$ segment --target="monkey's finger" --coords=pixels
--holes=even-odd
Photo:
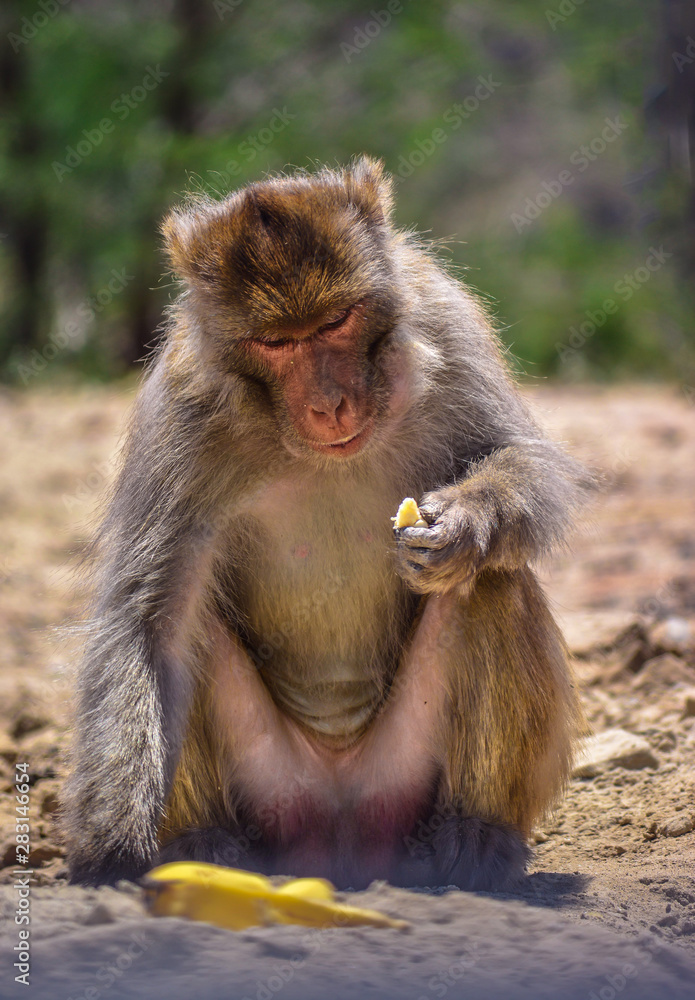
[[[397,569],[400,574],[405,577],[411,574],[420,572],[425,564],[421,554],[416,552],[416,550],[410,550],[405,548],[398,551]]]
[[[409,527],[396,529],[398,541],[404,543],[409,547],[420,548],[439,549],[446,545],[448,541],[447,534],[443,526],[434,526],[423,528]]]
[[[443,514],[446,507],[446,505],[440,502],[424,502],[418,507],[421,517],[431,525]]]
[[[431,561],[428,557],[428,550],[408,550],[404,555],[402,561],[402,565],[407,566],[410,570],[420,571],[426,568]]]
[[[437,577],[441,577],[443,573],[448,576],[456,576],[463,570],[468,571],[473,562],[471,552],[455,552],[450,548],[439,550],[407,549],[404,555],[405,561],[416,567],[420,574],[428,572],[436,573]]]
[[[413,559],[402,560],[398,567],[399,575],[413,592],[424,595],[449,592],[459,592],[469,586],[475,576],[475,566],[459,566],[450,560],[442,563],[431,560],[427,564],[419,565]]]

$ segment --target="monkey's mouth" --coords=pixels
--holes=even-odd
[[[373,421],[369,421],[361,430],[338,441],[327,444],[309,440],[308,443],[313,449],[324,454],[333,455],[337,457],[347,457],[360,451],[370,436],[373,429]]]

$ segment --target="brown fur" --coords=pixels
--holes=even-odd
[[[585,472],[540,432],[517,391],[483,308],[417,239],[392,227],[390,186],[379,164],[364,158],[345,170],[281,177],[255,184],[219,202],[194,200],[168,217],[163,228],[168,255],[185,287],[136,405],[120,474],[98,541],[92,633],[81,670],[73,772],[66,794],[66,829],[72,878],[90,883],[138,874],[159,858],[194,857],[328,875],[344,885],[375,877],[486,888],[506,885],[524,869],[526,834],[555,799],[567,775],[579,710],[563,644],[529,564],[561,541],[590,482]],[[405,495],[418,496],[429,526],[391,532],[389,518]],[[413,828],[445,816],[441,830],[412,847]]]
[[[568,774],[573,740],[580,717],[577,695],[567,669],[567,650],[537,582],[529,569],[512,571],[484,570],[479,576],[468,600],[462,603],[451,635],[442,639],[448,643],[449,681],[455,711],[452,715],[443,793],[445,799],[460,804],[461,813],[517,827],[526,835],[557,797]]]

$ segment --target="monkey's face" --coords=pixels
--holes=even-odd
[[[361,301],[340,309],[305,327],[272,335],[255,336],[243,339],[239,345],[247,360],[269,389],[273,402],[273,410],[278,414],[283,444],[294,454],[308,448],[336,459],[345,459],[361,451],[370,440],[376,422],[382,418],[392,395],[389,377],[376,359],[384,335],[375,334],[368,301]]]
[[[190,327],[200,332],[215,370],[245,380],[280,440],[293,454],[320,454],[343,461],[367,447],[392,406],[398,383],[389,366],[388,339],[396,324],[399,307],[391,263],[391,229],[387,219],[389,192],[378,165],[364,159],[346,172],[268,181],[250,186],[219,203],[209,202],[170,216],[163,229],[174,268],[188,283],[186,306],[193,318]]]

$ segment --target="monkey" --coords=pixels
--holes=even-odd
[[[78,677],[71,765],[62,808],[71,881],[93,885],[139,878],[156,863],[193,859],[273,874],[325,876],[341,888],[361,888],[378,878],[403,886],[454,885],[466,890],[500,891],[517,883],[527,870],[533,825],[554,805],[568,777],[581,714],[566,646],[532,567],[564,540],[592,486],[590,473],[538,429],[487,310],[425,240],[394,225],[392,183],[381,162],[362,155],[347,166],[269,176],[217,200],[192,195],[166,217],[161,229],[170,267],[181,283],[134,406],[118,473],[96,540],[91,574],[94,597]],[[389,518],[410,494],[418,499],[424,525],[393,529]]]

